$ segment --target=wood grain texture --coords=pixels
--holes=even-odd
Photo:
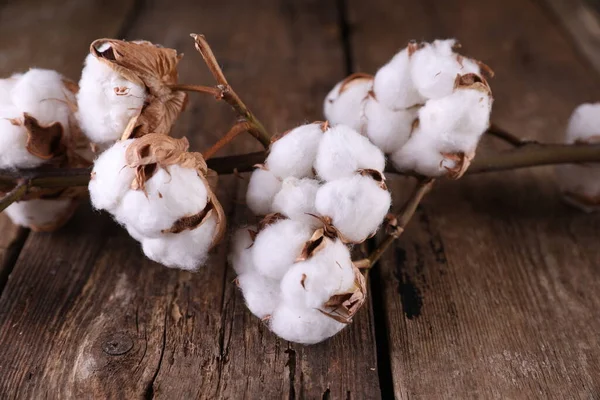
[[[28,232],[26,230],[12,224],[9,218],[4,214],[0,214],[0,292],[4,287],[18,255],[25,240]]]
[[[371,308],[365,307],[350,327],[334,339],[318,346],[302,347],[278,339],[246,310],[241,294],[232,283],[234,276],[226,264],[227,242],[219,247],[206,267],[195,274],[167,269],[145,259],[137,244],[103,215],[82,212],[63,230],[53,235],[33,235],[27,242],[0,302],[0,342],[12,344],[10,350],[0,352],[0,393],[26,397],[151,398],[379,398]],[[199,55],[194,52],[189,32],[206,34],[232,85],[268,128],[277,132],[320,117],[321,103],[331,83],[344,76],[343,54],[339,38],[338,15],[334,3],[273,1],[191,2],[184,4],[156,0],[141,8],[124,35],[131,39],[142,38],[181,50],[186,54],[180,68],[180,82],[212,84]],[[208,97],[192,96],[187,111],[176,125],[176,136],[188,136],[194,149],[204,150],[226,131],[235,118],[229,107]],[[222,177],[218,193],[232,226],[249,218],[243,204],[246,183],[233,176]],[[238,139],[228,152],[250,151],[259,148],[248,139]]]
[[[468,177],[458,182],[442,181],[428,197],[396,246],[380,262],[381,304],[387,330],[394,395],[398,398],[596,398],[600,392],[600,323],[597,312],[600,283],[600,249],[596,244],[600,229],[600,220],[567,207],[561,202],[549,167],[534,170]],[[408,40],[455,36],[463,43],[463,52],[483,60],[495,70],[497,77],[491,81],[495,99],[493,121],[522,136],[547,140],[558,139],[574,106],[598,97],[600,79],[548,13],[532,1],[391,2],[383,0],[367,2],[349,1],[349,18],[353,30],[352,43],[357,69],[372,73]],[[391,179],[396,204],[410,189],[410,184],[400,179]]]

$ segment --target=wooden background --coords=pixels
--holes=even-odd
[[[600,398],[600,219],[569,208],[560,201],[550,167],[532,170],[474,176],[438,185],[424,203],[402,238],[373,272],[369,301],[349,328],[329,341],[307,348],[278,339],[246,310],[226,262],[228,242],[220,246],[208,266],[196,274],[166,269],[145,259],[138,245],[106,215],[82,208],[68,226],[53,234],[30,233],[0,218],[0,398],[285,398],[289,399],[464,398]],[[306,121],[321,119],[322,98],[336,82],[352,71],[374,72],[410,39],[459,38],[465,52],[492,66],[498,76],[491,81],[495,99],[493,119],[499,126],[526,137],[552,141],[559,138],[575,105],[600,99],[598,24],[595,12],[572,0],[458,0],[454,1],[362,0],[229,0],[178,1],[169,0],[24,0],[0,3],[0,72],[4,75],[33,66],[56,69],[77,80],[90,42],[97,37],[144,38],[187,53],[181,65],[181,83],[213,83],[187,34],[194,32],[206,34],[232,85],[270,130],[279,132]],[[204,150],[228,129],[234,118],[227,106],[196,95],[178,123],[177,134],[189,137],[195,150]],[[232,225],[249,218],[243,203],[246,180],[231,176],[222,178],[219,194]],[[231,154],[258,149],[250,140],[240,140],[227,151]],[[397,205],[408,187],[402,178],[391,178]]]

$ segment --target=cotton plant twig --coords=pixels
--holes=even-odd
[[[4,211],[4,210],[14,202],[18,201],[27,193],[29,186],[27,182],[22,179],[15,187],[0,200],[0,212]]]
[[[536,143],[536,141],[532,140],[523,139],[507,131],[500,128],[496,124],[491,124],[491,125],[486,132],[487,135],[495,137],[509,144],[514,147],[520,147],[529,144]]]
[[[474,174],[556,164],[600,162],[600,144],[546,144],[533,142],[513,149],[504,151],[492,152],[477,156],[465,174]],[[31,179],[31,188],[86,186],[89,182],[90,168],[69,169],[53,168],[38,168],[28,170],[0,170],[0,191],[8,191],[15,187],[19,179]],[[253,152],[247,154],[212,158],[207,161],[208,167],[214,170],[221,175],[234,173],[251,171],[255,165],[264,162],[266,156],[266,152]],[[386,172],[391,173],[399,173],[389,166]]]
[[[205,93],[210,94],[228,103],[248,125],[246,130],[251,134],[267,149],[271,142],[271,136],[261,123],[245,104],[229,84],[211,48],[203,35],[196,34],[192,33],[190,36],[194,39],[196,49],[201,55],[210,71],[217,83],[216,87],[180,84],[172,86],[172,89],[186,91]],[[220,144],[221,147],[228,142]]]
[[[241,121],[232,126],[228,132],[223,136],[209,149],[203,153],[204,160],[209,160],[214,154],[229,143],[236,137],[245,132],[252,132],[254,129],[253,125],[245,121]]]
[[[364,259],[356,261],[355,264],[359,269],[364,269],[368,270],[374,266],[383,254],[396,239],[401,236],[417,209],[424,196],[430,191],[434,183],[434,179],[426,178],[418,181],[417,185],[414,190],[411,196],[404,205],[400,213],[388,219],[387,228],[387,232],[383,240],[379,243],[377,247],[369,256]]]

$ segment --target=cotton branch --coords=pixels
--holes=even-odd
[[[251,134],[262,144],[265,149],[269,147],[271,140],[271,136],[262,124],[248,108],[229,84],[210,47],[203,35],[191,34],[190,36],[194,39],[196,48],[203,58],[206,64],[217,83],[217,87],[212,87],[193,85],[178,84],[171,87],[174,90],[190,91],[210,94],[221,100],[227,102],[240,116],[248,125],[246,130]]]
[[[0,200],[0,212],[6,209],[12,203],[19,200],[26,194],[28,189],[28,185],[26,181],[20,181],[15,187]]]
[[[431,190],[434,180],[430,178],[426,178],[419,181],[411,196],[404,205],[401,212],[397,215],[388,220],[387,232],[385,238],[367,258],[355,262],[360,269],[368,269],[372,268],[382,255],[395,240],[401,235],[412,218],[424,196]]]

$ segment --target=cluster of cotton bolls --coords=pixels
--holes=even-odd
[[[587,212],[600,210],[600,164],[593,163],[585,164],[564,164],[556,167],[556,173],[559,185],[565,200],[571,204]],[[600,103],[593,104],[583,104],[576,108],[571,117],[566,131],[565,144],[600,144]]]
[[[47,164],[75,167],[89,165],[88,156],[83,149],[86,143],[82,143],[73,115],[77,85],[67,80],[54,70],[32,69],[22,74],[16,74],[0,81],[0,168],[32,168]],[[75,200],[81,193],[76,190],[51,190],[28,194],[23,200],[11,204],[5,211],[14,223],[40,231],[46,231],[55,229],[62,225],[73,212]]]
[[[362,74],[354,74],[337,84],[327,96],[324,103],[324,114],[331,124],[346,124],[366,136],[385,153],[390,155],[390,159],[397,169],[432,177],[445,175],[454,178],[461,177],[474,155],[480,136],[488,128],[492,102],[491,90],[481,75],[483,64],[455,53],[456,40],[450,39],[418,44],[411,43],[397,54],[373,76]]]
[[[341,330],[364,301],[364,281],[352,261],[347,243],[361,243],[375,233],[385,217],[390,206],[391,198],[384,183],[383,172],[385,161],[383,153],[366,138],[350,128],[342,125],[330,128],[327,123],[313,123],[294,128],[272,143],[267,160],[252,173],[247,192],[247,205],[257,215],[267,215],[257,227],[243,228],[234,235],[230,262],[238,274],[238,282],[250,311],[260,318],[266,319],[271,330],[284,339],[302,343],[314,343],[324,340]]]
[[[141,242],[144,253],[149,258],[166,266],[193,271],[205,262],[209,251],[220,239],[225,229],[225,217],[222,208],[209,183],[209,171],[201,154],[186,152],[189,146],[186,139],[177,139],[161,134],[147,134],[140,138],[119,141],[101,154],[95,162],[89,186],[90,197],[94,207],[110,212],[118,222],[124,226],[132,237]]]

